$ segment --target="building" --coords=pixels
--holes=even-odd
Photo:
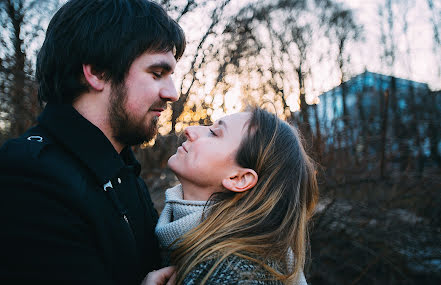
[[[311,124],[316,131],[318,126],[326,145],[336,144],[340,147],[352,147],[358,151],[378,152],[382,144],[386,144],[387,151],[393,156],[419,156],[432,157],[438,159],[441,152],[441,91],[434,92],[430,90],[427,84],[366,71],[319,96],[319,102],[316,108],[317,114],[311,119]]]

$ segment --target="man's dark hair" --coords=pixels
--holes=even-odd
[[[145,52],[173,52],[177,61],[181,57],[185,49],[185,36],[183,30],[174,20],[170,18],[162,7],[155,3],[147,0],[71,0],[59,9],[50,22],[47,30],[45,40],[37,58],[36,75],[39,85],[39,102],[72,103],[76,97],[88,90],[88,86],[83,75],[82,64],[91,64],[94,70],[103,74],[105,80],[109,80],[115,85],[123,82],[133,61]]]

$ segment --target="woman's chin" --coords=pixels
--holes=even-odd
[[[175,172],[174,169],[176,157],[176,153],[174,154],[169,158],[167,162],[167,166],[174,172]]]

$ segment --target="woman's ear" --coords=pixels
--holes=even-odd
[[[92,65],[88,64],[83,64],[83,71],[84,77],[90,86],[92,88],[97,91],[101,91],[104,89],[106,81],[103,78],[103,74],[98,72],[94,69]]]
[[[241,168],[233,175],[229,177],[222,180],[222,185],[227,189],[234,192],[243,192],[252,188],[255,186],[258,180],[258,176],[256,172],[254,170],[250,169]]]

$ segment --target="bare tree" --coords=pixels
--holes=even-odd
[[[31,125],[35,122],[35,119],[40,110],[36,93],[36,86],[32,76],[34,72],[32,64],[35,54],[32,54],[32,49],[31,45],[36,38],[43,32],[42,21],[48,17],[55,9],[59,5],[58,1],[47,1],[5,0],[0,0],[0,22],[5,29],[3,34],[5,36],[0,43],[0,89],[1,87],[0,112],[6,115],[1,118],[10,136],[16,136],[22,133]]]
[[[180,89],[180,97],[178,101],[172,105],[172,127],[171,132],[175,131],[176,124],[184,109],[184,105],[187,103],[188,97],[194,84],[196,80],[196,73],[206,62],[206,54],[204,51],[205,47],[204,45],[208,37],[214,35],[214,29],[221,19],[222,15],[222,11],[225,7],[231,0],[226,0],[221,2],[221,4],[214,9],[211,15],[211,23],[207,30],[198,43],[196,51],[194,55],[191,63],[189,72],[185,75],[185,79],[190,81],[189,85],[184,87],[184,80],[181,81]],[[183,12],[188,12],[187,5]],[[183,14],[181,14],[179,18],[181,18]]]
[[[359,39],[361,32],[361,27],[356,24],[351,10],[342,8],[334,10],[330,20],[334,24],[329,25],[330,33],[334,36],[338,46],[338,53],[337,57],[338,67],[340,74],[340,80],[344,123],[347,127],[349,123],[349,114],[347,104],[347,87],[345,83],[349,79],[349,75],[346,70],[346,66],[350,64],[350,56],[346,51],[348,44]]]
[[[440,33],[439,28],[441,25],[441,8],[438,4],[438,10],[435,6],[433,0],[427,0],[427,4],[432,14],[431,21],[433,28],[433,35],[434,43],[433,47],[434,53],[439,56],[437,57],[440,58],[441,56],[441,37]],[[441,78],[441,65],[438,65],[438,73]]]

